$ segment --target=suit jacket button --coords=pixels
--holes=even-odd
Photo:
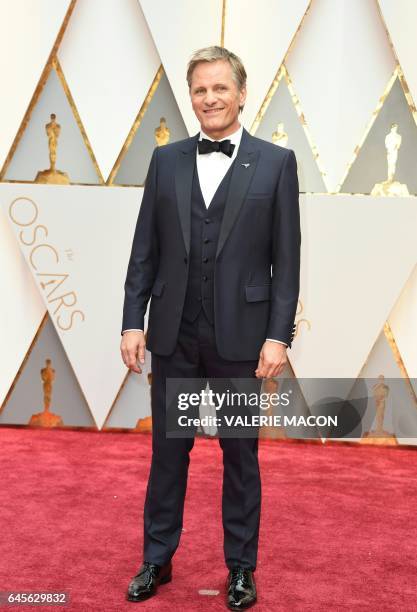
[[[204,220],[206,224],[208,224],[212,221],[208,218],[204,218],[206,219]]]
[[[204,262],[202,263],[207,263],[209,261],[208,257],[204,257],[202,261]]]
[[[203,281],[207,281],[208,279],[209,278],[205,275],[201,278],[203,278]]]

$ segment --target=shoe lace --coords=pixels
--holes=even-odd
[[[144,562],[142,567],[137,575],[138,576],[139,576],[148,572],[154,575],[157,569],[157,567],[156,565],[149,562]]]
[[[232,581],[237,583],[237,586],[244,587],[246,582],[246,571],[244,568],[240,567],[236,567],[231,569],[231,577]]]

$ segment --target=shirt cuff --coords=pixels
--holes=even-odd
[[[283,341],[275,339],[270,338],[266,338],[266,340],[282,344],[288,348],[288,344]]]
[[[139,331],[143,332],[143,330],[141,329],[126,329],[122,331],[122,336],[125,332],[132,331]]]

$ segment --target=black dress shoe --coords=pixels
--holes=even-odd
[[[162,566],[148,562],[144,562],[140,568],[138,573],[130,582],[127,593],[127,599],[130,601],[142,601],[147,599],[156,594],[157,588],[158,585],[170,582],[172,578],[172,562]]]
[[[230,610],[239,610],[248,608],[254,604],[257,599],[256,586],[252,571],[248,569],[240,567],[237,567],[230,570],[226,584],[227,592],[227,605]]]

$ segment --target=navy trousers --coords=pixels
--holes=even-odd
[[[258,361],[227,361],[218,354],[215,341],[214,329],[202,311],[193,323],[182,319],[177,345],[173,354],[168,356],[152,355],[152,458],[144,508],[144,560],[163,566],[172,558],[179,544],[183,523],[183,514],[190,454],[194,444],[194,438],[166,438],[166,378],[207,378],[212,389],[216,378],[254,378]],[[258,460],[258,437],[218,437],[223,453],[222,517],[224,536],[224,553],[226,565],[230,569],[238,565],[254,571],[256,567],[261,503],[261,483]],[[261,381],[256,379],[254,383],[260,387]]]

